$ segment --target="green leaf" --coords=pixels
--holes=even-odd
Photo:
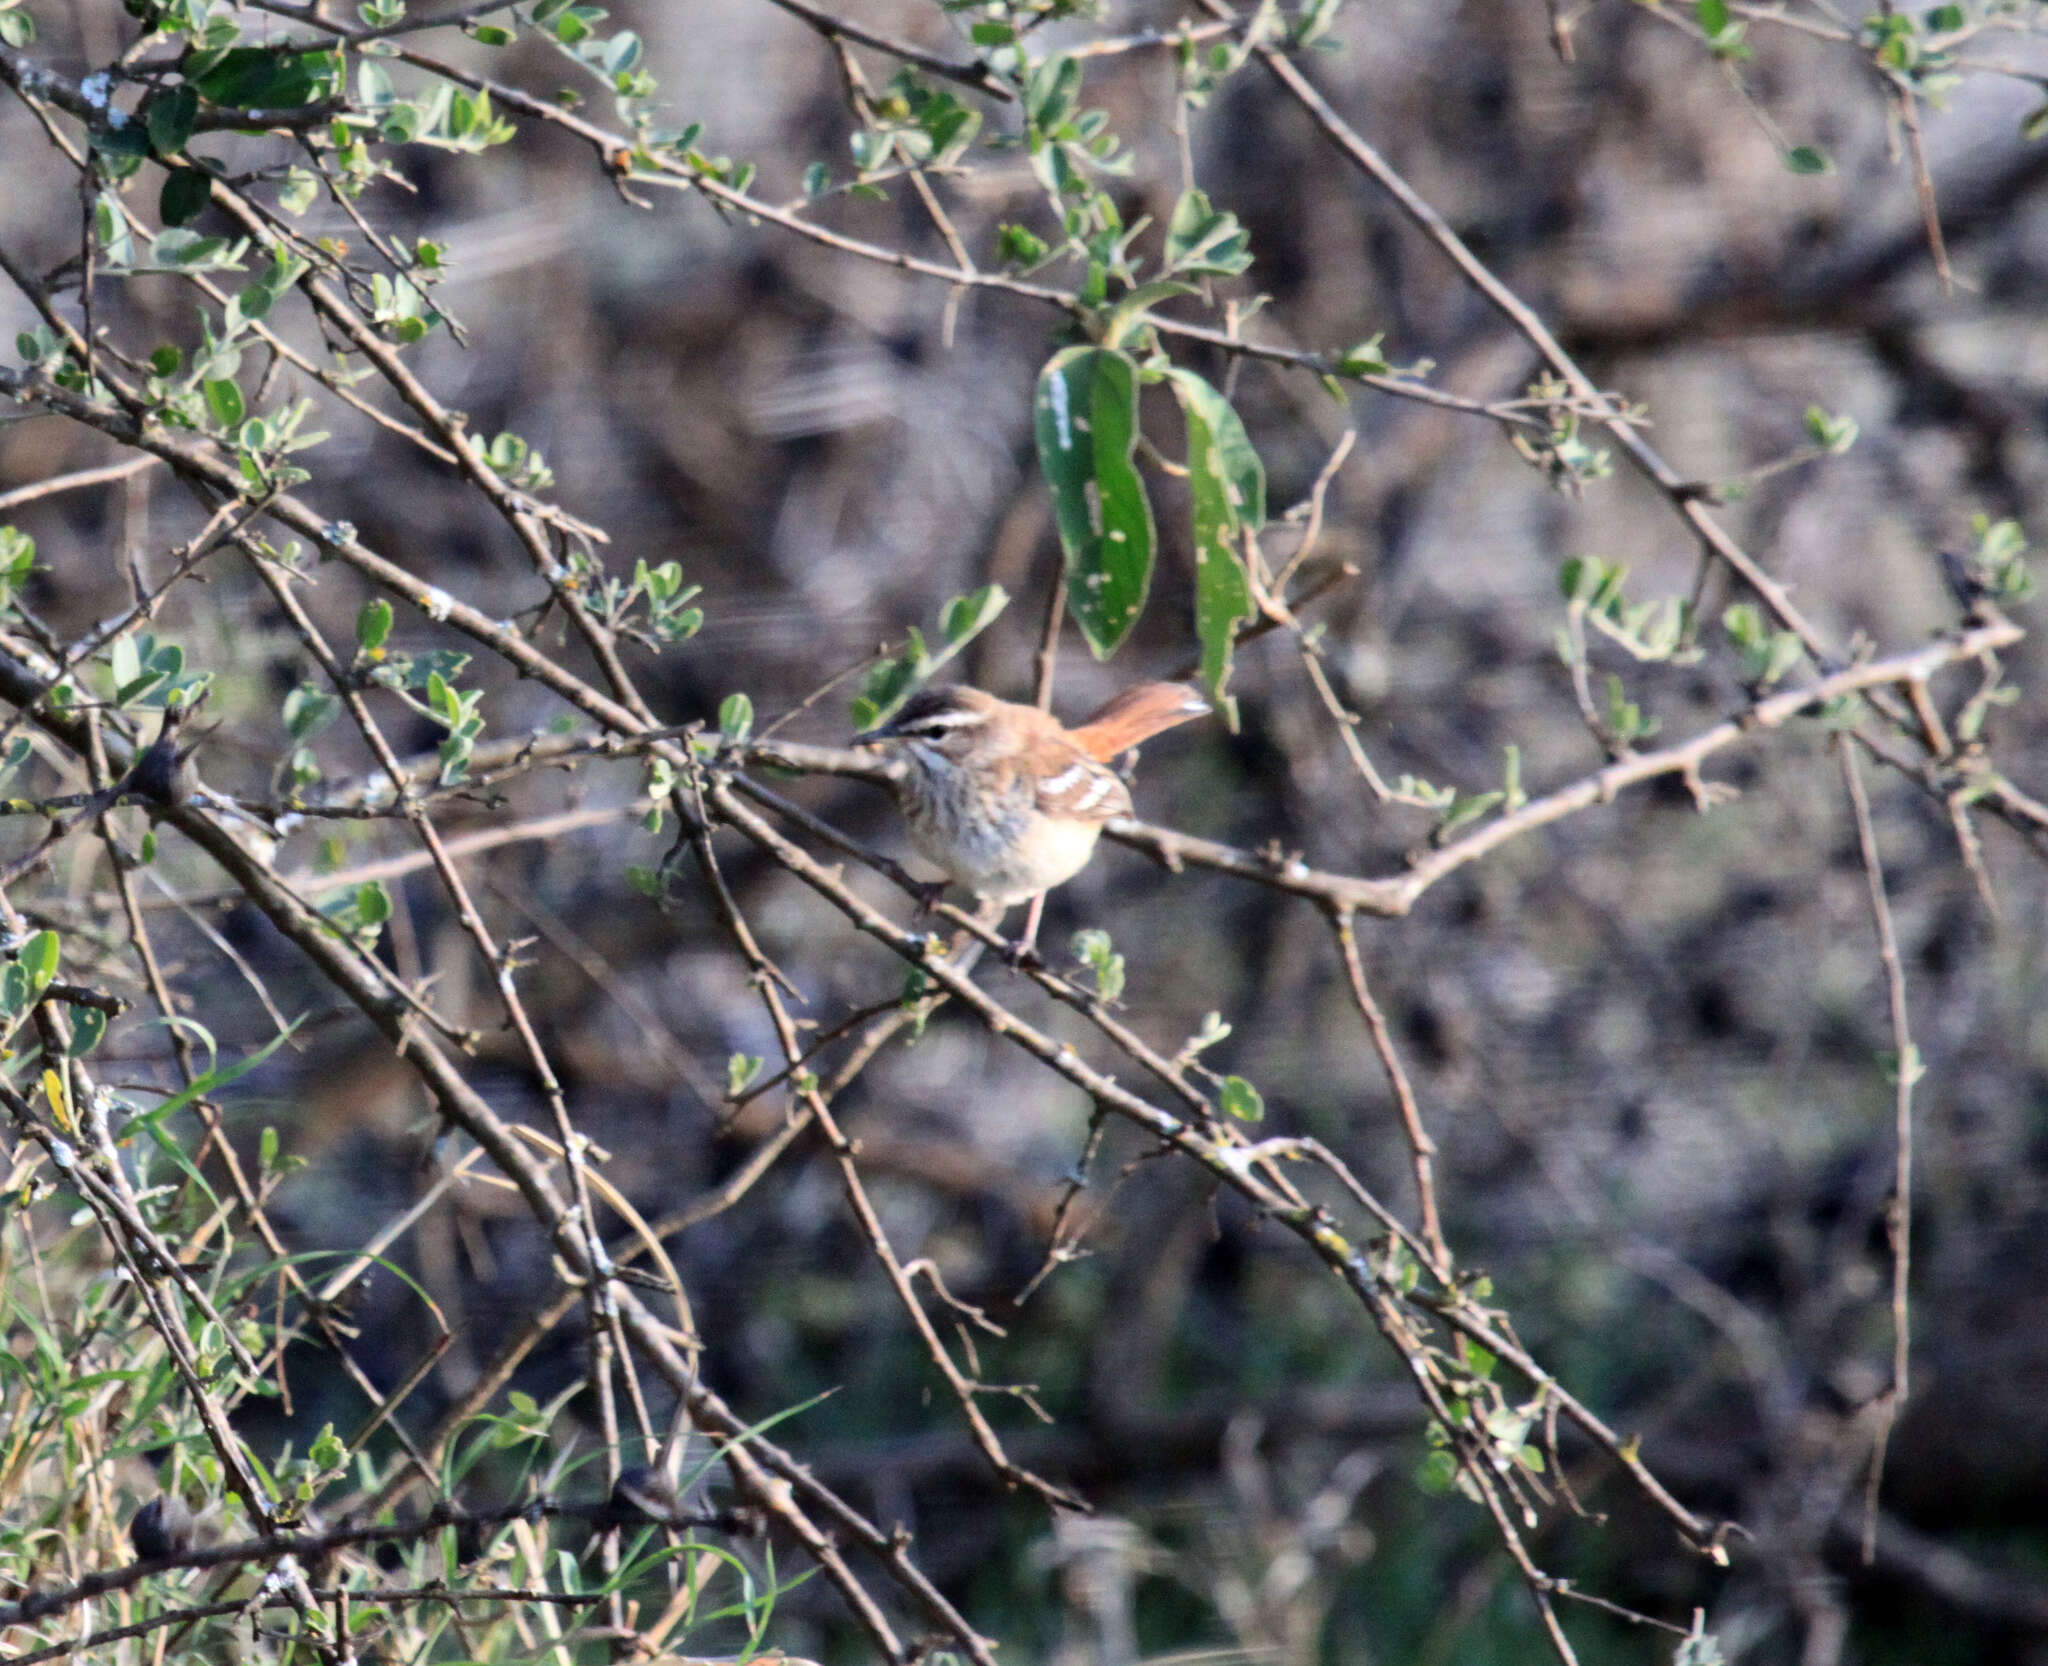
[[[145,124],[152,147],[159,157],[171,157],[184,149],[194,129],[199,111],[199,94],[191,85],[181,85],[149,99],[145,115]]]
[[[1360,376],[1372,375],[1383,376],[1391,374],[1392,367],[1385,357],[1383,349],[1384,331],[1346,350],[1337,360],[1337,368],[1343,375]]]
[[[1488,813],[1505,798],[1504,792],[1496,790],[1467,797],[1458,795],[1444,813],[1433,833],[1438,840],[1448,839],[1453,833]]]
[[[1804,644],[1796,634],[1790,631],[1781,631],[1774,634],[1760,680],[1766,684],[1776,683],[1795,667],[1805,652]]]
[[[737,692],[726,697],[721,704],[719,714],[719,728],[724,737],[735,744],[744,742],[751,732],[754,716],[753,703],[745,692]]]
[[[381,881],[373,880],[360,885],[355,892],[354,899],[357,916],[364,927],[378,926],[389,920],[394,909],[391,900]]]
[[[1730,20],[1726,0],[1698,0],[1695,10],[1696,20],[1700,28],[1710,37],[1719,36],[1727,27]]]
[[[1805,424],[1809,435],[1815,443],[1833,455],[1841,455],[1853,446],[1861,431],[1854,416],[1834,414],[1817,405],[1811,405],[1805,413]]]
[[[1784,163],[1788,170],[1796,174],[1807,175],[1823,175],[1832,172],[1832,163],[1825,153],[1813,146],[1801,145],[1792,147],[1784,153]]]
[[[168,172],[159,196],[159,216],[167,226],[183,226],[197,218],[210,203],[211,177],[205,170],[197,168],[176,168]]]
[[[1002,585],[991,584],[947,603],[941,614],[941,630],[948,647],[958,648],[978,634],[1004,610],[1010,598]]]
[[[242,393],[237,384],[229,379],[206,380],[202,386],[206,403],[216,422],[225,429],[239,426],[245,416],[245,407]]]
[[[1528,1413],[1516,1408],[1503,1406],[1486,1413],[1481,1425],[1490,1439],[1500,1446],[1513,1450],[1519,1450],[1531,1426],[1531,1419]]]
[[[161,1122],[201,1097],[209,1097],[266,1061],[300,1027],[301,1019],[292,1022],[258,1050],[232,1065],[212,1066],[183,1089],[137,1118],[131,1126],[141,1126],[154,1137],[159,1137]],[[212,1036],[202,1026],[183,1018],[161,1021],[197,1030],[204,1039],[210,1054],[213,1048]]]
[[[614,36],[606,45],[603,56],[603,64],[606,74],[615,76],[629,71],[638,64],[643,54],[643,45],[639,35],[627,29]]]
[[[224,53],[207,68],[188,77],[201,96],[216,105],[239,109],[264,110],[300,108],[338,90],[342,71],[341,58],[336,52],[244,47],[234,47]]]
[[[1071,941],[1071,947],[1076,959],[1094,972],[1097,995],[1104,1001],[1115,1002],[1122,995],[1126,982],[1126,964],[1124,955],[1115,952],[1110,934],[1097,928],[1088,928],[1076,932]]]
[[[742,1053],[734,1053],[728,1059],[728,1097],[735,1097],[744,1091],[759,1074],[764,1062],[760,1057]]]
[[[1225,693],[1238,625],[1257,614],[1239,543],[1241,532],[1259,530],[1265,519],[1265,480],[1263,466],[1234,410],[1218,391],[1194,373],[1177,369],[1168,373],[1185,418],[1196,568],[1195,609],[1203,682],[1231,728],[1236,729],[1235,703]]]
[[[335,1469],[345,1460],[347,1451],[345,1444],[336,1436],[331,1423],[326,1425],[308,1448],[308,1460],[316,1470],[327,1471]]]
[[[1004,263],[1030,268],[1045,260],[1050,251],[1048,243],[1034,232],[1020,225],[1006,223],[999,226],[998,243],[998,259]],[[2048,107],[2044,107],[2044,113],[2048,113]]]
[[[1446,1447],[1427,1453],[1417,1472],[1417,1483],[1424,1492],[1438,1496],[1446,1495],[1453,1490],[1458,1478],[1458,1464],[1454,1453]]]
[[[1461,1361],[1474,1376],[1483,1380],[1490,1379],[1498,1365],[1498,1357],[1490,1351],[1466,1337],[1460,1336],[1457,1340],[1457,1353]]]
[[[1145,320],[1151,309],[1162,301],[1199,292],[1192,285],[1173,279],[1158,279],[1135,287],[1119,300],[1109,314],[1102,331],[1102,344],[1109,348],[1119,347]]]
[[[452,684],[462,673],[471,659],[470,655],[460,650],[438,649],[410,656],[404,670],[403,683],[406,688],[428,688],[436,675]]]
[[[299,216],[311,205],[319,191],[319,177],[309,169],[295,166],[289,169],[278,192],[279,205],[288,215]]]
[[[394,612],[389,602],[381,598],[375,598],[365,604],[359,613],[356,628],[357,643],[365,651],[374,652],[383,646],[393,626]]]
[[[1024,102],[1027,120],[1032,127],[1040,129],[1054,127],[1067,118],[1077,103],[1082,83],[1082,68],[1077,60],[1065,54],[1054,54],[1042,61],[1033,71],[1026,86]]]
[[[239,270],[247,247],[246,240],[231,241],[227,238],[203,236],[182,227],[171,227],[153,240],[147,260],[147,267],[171,271],[192,272],[220,270]]]
[[[33,995],[40,995],[54,979],[59,965],[61,944],[58,933],[47,929],[36,932],[27,939],[19,952],[19,959],[29,976]]]
[[[95,237],[103,252],[103,259],[109,268],[127,267],[133,263],[133,240],[118,197],[113,191],[102,191],[95,197],[93,213]]]
[[[1231,276],[1244,272],[1252,263],[1248,235],[1232,212],[1215,210],[1204,192],[1192,189],[1183,193],[1172,212],[1165,241],[1165,264],[1168,270],[1201,275]]]
[[[426,685],[427,703],[437,718],[447,727],[453,728],[461,719],[461,700],[451,684],[439,671],[429,672]]]
[[[1242,1077],[1231,1075],[1225,1077],[1221,1085],[1219,1096],[1222,1109],[1229,1115],[1245,1122],[1256,1123],[1263,1120],[1265,1112],[1263,1100],[1257,1089]]]
[[[141,675],[142,665],[138,644],[132,635],[122,635],[112,644],[109,657],[111,674],[117,689],[135,683]]]
[[[1725,609],[1722,618],[1724,628],[1738,648],[1747,649],[1759,644],[1765,639],[1766,631],[1760,610],[1752,602],[1733,603]]]
[[[1097,659],[1108,658],[1128,635],[1143,608],[1152,575],[1156,536],[1149,500],[1134,461],[1138,425],[1138,369],[1128,355],[1108,348],[1074,347],[1056,354],[1041,374],[1036,397],[1036,439],[1042,469],[1051,490],[1066,563],[1070,609]]]
[[[872,667],[864,676],[861,693],[850,705],[856,730],[868,730],[893,715],[910,694],[955,656],[1005,609],[1010,597],[1001,585],[990,585],[950,600],[941,612],[941,628],[945,640],[937,654],[931,652],[920,629],[910,627],[903,652]]]
[[[904,654],[883,662],[864,676],[862,693],[851,702],[850,711],[855,728],[862,732],[883,722],[899,708],[931,668],[931,662],[920,632],[914,626],[909,632],[910,643]]]
[[[69,1051],[72,1057],[81,1057],[91,1052],[103,1038],[108,1024],[107,1013],[92,1007],[77,1007],[72,1010],[72,1039]]]
[[[295,743],[303,742],[339,715],[340,703],[336,697],[309,685],[299,685],[287,695],[283,704],[282,715],[290,739]]]

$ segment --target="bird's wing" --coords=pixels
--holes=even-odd
[[[1132,802],[1124,782],[1114,772],[1074,746],[1062,743],[1056,750],[1047,746],[1035,760],[1036,805],[1041,814],[1087,821],[1102,822],[1132,814]]]

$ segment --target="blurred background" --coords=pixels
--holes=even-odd
[[[1690,1557],[1598,1463],[1567,1476],[1595,1519],[1559,1510],[1532,1536],[1544,1565],[1682,1625],[1701,1607],[1730,1661],[2048,1663],[2048,894],[2040,848],[1987,819],[1980,895],[1942,805],[1891,774],[1870,777],[1920,1051],[1911,1400],[1889,1448],[1874,1565],[1858,1556],[1869,1404],[1889,1379],[1890,1026],[1854,832],[1824,733],[1810,725],[1756,738],[1709,767],[1741,797],[1703,817],[1675,778],[1518,841],[1433,890],[1409,920],[1360,922],[1362,952],[1437,1141],[1449,1241],[1492,1279],[1522,1338],[1695,1509],[1745,1524],[1727,1574]],[[1008,1329],[979,1345],[989,1380],[1032,1383],[1052,1422],[991,1403],[1017,1459],[1088,1494],[1100,1515],[1057,1523],[991,1478],[851,1224],[828,1157],[799,1142],[739,1206],[669,1240],[705,1332],[707,1378],[748,1417],[836,1390],[777,1434],[877,1519],[913,1528],[924,1564],[1013,1661],[1489,1662],[1538,1658],[1536,1619],[1478,1510],[1419,1490],[1424,1418],[1400,1364],[1296,1244],[1114,1128],[1089,1168],[1087,1252],[1031,1287],[1089,1124],[1085,1099],[964,1017],[945,1012],[873,1063],[841,1105],[892,1242]],[[2048,465],[2048,147],[2020,137],[2041,86],[1980,73],[1924,121],[1955,286],[1938,281],[1901,132],[1865,56],[1758,16],[1732,69],[1652,5],[1593,3],[1572,14],[1570,63],[1536,0],[1387,0],[1346,10],[1308,68],[1320,87],[1602,383],[1648,408],[1652,442],[1691,479],[1728,483],[1804,449],[1812,404],[1860,425],[1853,450],[1754,478],[1717,513],[1835,641],[1896,653],[1955,622],[1934,550],[1970,547],[1976,513],[2039,531]],[[630,663],[664,719],[705,718],[742,690],[764,720],[981,583],[1016,599],[966,656],[964,678],[1022,699],[1059,554],[1030,432],[1032,379],[1063,335],[1058,314],[848,259],[666,192],[634,206],[560,133],[538,128],[481,158],[412,152],[365,208],[450,250],[441,303],[469,332],[423,343],[415,371],[479,433],[513,430],[545,454],[562,505],[608,531],[611,570],[675,560],[704,591],[701,636]],[[1555,646],[1566,557],[1625,562],[1632,598],[1692,592],[1697,549],[1664,497],[1628,472],[1560,494],[1485,420],[1195,353],[1187,361],[1229,388],[1286,507],[1354,427],[1315,560],[1356,568],[1314,605],[1325,665],[1380,773],[1489,790],[1514,745],[1531,791],[1598,766]],[[464,858],[494,930],[533,941],[521,981],[579,1125],[613,1153],[609,1175],[651,1219],[705,1196],[782,1123],[773,1095],[727,1120],[726,1059],[775,1041],[703,895],[660,913],[623,879],[667,848],[632,819],[640,771],[612,763],[537,775],[442,818],[450,838],[516,825],[529,835]],[[1108,849],[1052,902],[1043,943],[1101,925],[1129,961],[1125,1020],[1169,1054],[1217,1011],[1235,1030],[1204,1059],[1259,1085],[1272,1131],[1312,1133],[1408,1211],[1407,1149],[1322,917],[1271,892]],[[1250,229],[1261,339],[1332,350],[1384,331],[1387,356],[1470,398],[1517,397],[1540,368],[1529,347],[1256,71],[1188,119],[1195,177]],[[236,1124],[308,1159],[273,1208],[302,1249],[347,1247],[426,1185],[432,1126],[405,1070],[193,852],[167,851],[149,900],[184,996],[231,1050],[272,1034],[247,980],[308,1024],[235,1100]],[[1428,821],[1372,800],[1282,631],[1239,654],[1240,732],[1190,727],[1149,747],[1135,793],[1146,819],[1355,874],[1396,872]],[[838,62],[814,32],[763,0],[627,4],[675,113],[785,201],[815,158],[844,171],[850,125]],[[413,571],[499,617],[540,598],[526,558],[453,475],[338,407],[304,495]],[[272,797],[284,697],[311,669],[260,585],[229,563],[158,622],[217,676],[201,773],[215,789]],[[394,1252],[450,1316],[456,1342],[408,1407],[425,1421],[527,1313],[548,1252],[522,1213],[474,1187],[434,1209]],[[67,633],[126,605],[128,557],[156,562],[202,518],[158,472],[11,515],[39,544],[34,606]],[[729,876],[821,1027],[901,988],[901,966],[736,841]],[[492,1103],[538,1123],[541,1102],[431,873],[394,875],[391,961],[482,1027]],[[1189,657],[1190,564],[1175,485],[1160,481],[1162,559],[1146,621],[1107,666],[1068,636],[1055,704],[1067,716]],[[1086,94],[1136,152],[1124,214],[1165,220],[1182,185],[1170,51],[1090,59]],[[1745,698],[1725,651],[1681,667],[1596,651],[1671,739],[1708,725]],[[939,189],[970,251],[1043,210],[1021,153],[982,153]],[[39,271],[76,249],[77,195],[0,166],[0,246]],[[2024,791],[2048,793],[2048,708],[2029,641],[1989,731],[1998,768]],[[0,491],[116,458],[104,440],[46,417],[0,427]],[[406,1283],[380,1274],[363,1297],[361,1359],[380,1385],[404,1376],[426,1333]],[[321,823],[291,836],[279,870],[360,877],[405,848],[375,823]],[[41,6],[39,57],[76,75],[127,44],[119,6]],[[107,878],[85,841],[18,907],[74,933],[107,906]],[[870,788],[818,780],[786,790],[859,838],[902,853],[893,813]],[[105,314],[140,336],[194,337],[187,294],[167,278],[128,282]],[[829,212],[838,230],[944,258],[914,195]],[[483,667],[489,740],[544,726],[562,709],[540,688]],[[1567,1623],[1585,1661],[1665,1659],[1670,1644],[1578,1608]],[[961,57],[957,28],[930,5],[861,0],[863,24]],[[850,1648],[816,1584],[787,1599],[788,1647]],[[1094,1034],[994,967],[982,979],[1092,1057]],[[116,1025],[106,1050],[136,1080],[165,1070],[163,1031]],[[1172,25],[1171,6],[1121,3],[1044,41]],[[336,568],[305,599],[340,641],[367,595]],[[543,1398],[583,1369],[573,1324],[518,1379]],[[569,77],[528,44],[492,58],[492,73],[541,93]],[[299,1421],[346,1420],[346,1397],[309,1351]],[[16,102],[0,105],[0,156],[34,155],[43,140]],[[1988,36],[1982,55],[2048,75],[2048,54],[2022,34]],[[331,782],[369,763],[341,724],[315,743]],[[846,702],[829,696],[785,733],[843,741]],[[1824,151],[1828,173],[1791,172],[1787,145]],[[453,645],[405,619],[403,647]]]

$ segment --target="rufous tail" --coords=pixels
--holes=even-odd
[[[1108,762],[1166,728],[1210,712],[1210,705],[1195,689],[1183,684],[1161,682],[1138,685],[1118,693],[1082,724],[1070,731],[1072,739],[1095,760]]]

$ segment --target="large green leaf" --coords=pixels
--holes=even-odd
[[[169,158],[183,150],[193,131],[199,111],[199,94],[191,85],[181,85],[152,96],[145,107],[145,123],[151,144],[160,157]]]
[[[1244,531],[1256,533],[1265,521],[1265,480],[1263,466],[1232,406],[1216,389],[1192,372],[1174,368],[1168,375],[1185,417],[1196,570],[1196,628],[1201,645],[1203,682],[1233,730],[1236,726],[1235,704],[1225,693],[1237,627],[1256,612],[1239,540]]]
[[[186,80],[203,98],[219,106],[254,110],[297,109],[338,93],[343,64],[339,54],[323,50],[300,50],[237,46],[215,55],[210,52],[196,55],[185,65]]]
[[[1138,371],[1132,358],[1114,349],[1075,347],[1056,354],[1041,374],[1036,397],[1036,434],[1041,467],[1049,484],[1066,561],[1070,610],[1097,658],[1107,658],[1125,639],[1142,610],[1149,589],[1156,543],[1151,507],[1134,459],[1138,427]]]

